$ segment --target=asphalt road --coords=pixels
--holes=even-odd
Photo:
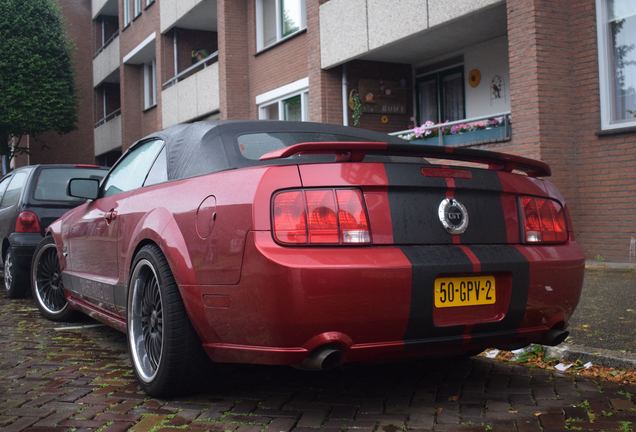
[[[571,333],[568,343],[585,346],[632,353],[636,354],[636,271],[616,271],[586,270],[584,286],[580,302],[570,322],[570,329]]]

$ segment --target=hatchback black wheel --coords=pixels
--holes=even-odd
[[[52,237],[47,237],[40,242],[36,250],[32,261],[31,278],[31,284],[33,297],[42,315],[51,320],[58,321],[67,321],[72,317],[73,313],[68,304],[65,297],[58,257],[57,248]]]
[[[168,264],[160,249],[153,245],[143,246],[136,256],[132,268],[128,291],[127,326],[127,336],[129,351],[135,373],[144,391],[153,396],[164,397],[182,393],[192,389],[191,385],[197,373],[205,374],[203,369],[208,362],[187,315],[175,281]]]
[[[25,269],[20,268],[16,263],[14,254],[10,246],[4,258],[3,268],[5,292],[8,298],[20,298],[25,297],[28,291],[28,278],[25,273],[27,273]]]

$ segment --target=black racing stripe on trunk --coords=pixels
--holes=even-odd
[[[495,323],[480,324],[473,327],[472,332],[477,333],[486,331],[501,330],[514,330],[520,327],[526,311],[529,286],[529,263],[525,256],[513,246],[495,246],[479,245],[477,246],[470,246],[471,251],[476,255],[481,264],[481,273],[485,274],[504,273],[508,272],[512,274],[512,289],[510,305],[505,317],[502,321]]]
[[[507,233],[501,200],[502,186],[497,172],[486,170],[472,170],[472,179],[456,179],[456,187],[455,198],[466,206],[469,216],[469,225],[467,229],[460,237],[460,243],[465,244],[485,243],[492,244],[505,244],[507,240]],[[484,233],[487,233],[487,238],[484,238]],[[490,191],[488,192],[482,191],[482,189]],[[477,188],[481,190],[472,190]]]
[[[466,207],[469,218],[469,223],[465,232],[460,235],[460,244],[474,244],[478,243],[485,244],[505,244],[507,241],[507,233],[503,211],[501,203],[501,194],[494,194],[490,192],[477,191],[464,189],[459,189],[455,191],[454,197]]]
[[[452,238],[449,233],[445,230],[438,217],[438,209],[441,201],[445,199],[445,189],[429,190],[425,191],[412,188],[394,188],[388,187],[388,193],[395,244],[451,244]]]
[[[472,272],[472,264],[464,252],[458,246],[405,246],[400,248],[412,264],[412,276],[411,299],[409,319],[405,336],[406,341],[438,336],[458,336],[463,334],[464,326],[444,327],[434,327],[432,314],[434,302],[434,279],[441,275],[467,274]]]
[[[421,174],[422,165],[403,163],[385,164],[388,182],[388,192],[395,244],[452,244],[452,237],[443,227],[438,216],[439,205],[446,197],[447,188],[446,179],[441,177],[428,177]],[[467,230],[460,237],[461,244],[505,244],[507,240],[507,232],[501,202],[502,185],[496,172],[485,170],[471,170],[472,179],[455,179],[456,189],[454,195],[467,209],[470,221]]]
[[[394,241],[397,244],[411,244],[415,243],[442,244],[450,242],[450,237],[438,220],[437,211],[440,203],[445,197],[446,183],[444,178],[422,176],[420,169],[425,165],[402,163],[390,163],[385,165],[388,183],[388,194],[390,207]],[[413,226],[420,226],[431,227],[426,230],[412,230]]]
[[[456,186],[459,187],[479,188],[482,189],[500,192],[503,190],[498,173],[497,171],[494,171],[482,169],[473,169],[471,172],[471,179],[459,178],[455,178]]]

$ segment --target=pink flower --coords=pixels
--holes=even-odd
[[[453,125],[450,130],[451,134],[457,134],[462,132],[463,126],[462,124],[456,124],[458,125]]]
[[[436,124],[433,121],[427,120],[422,127],[425,128],[430,128]],[[433,130],[432,129],[428,129],[424,132],[425,136],[431,135],[433,132]]]
[[[423,127],[415,127],[412,131],[415,136],[415,138],[420,138],[424,135],[425,131]]]

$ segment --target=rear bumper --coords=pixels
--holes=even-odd
[[[13,233],[9,235],[9,241],[11,249],[14,255],[15,262],[22,268],[30,268],[33,255],[37,246],[43,238],[41,234],[37,233]]]
[[[579,300],[583,280],[584,258],[576,243],[556,246],[434,246],[327,248],[283,248],[274,243],[269,232],[253,232],[248,235],[240,282],[236,285],[185,285],[180,287],[188,312],[208,354],[214,361],[273,364],[299,364],[316,348],[331,345],[342,349],[345,362],[381,360],[461,354],[490,346],[522,346],[532,342],[540,342],[550,329],[564,329]],[[497,281],[497,303],[489,307],[472,306],[440,311],[433,306],[433,282],[436,276],[494,274]]]

